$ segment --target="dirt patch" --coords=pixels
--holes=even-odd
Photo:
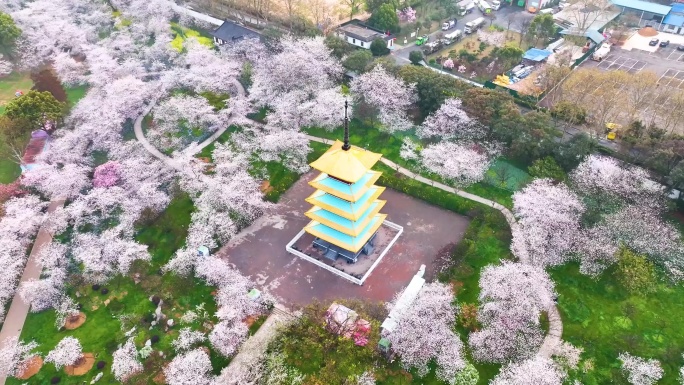
[[[29,361],[26,368],[21,373],[17,375],[17,379],[24,380],[28,379],[34,375],[40,370],[43,365],[43,359],[39,356],[33,356]]]
[[[65,325],[64,324],[65,329],[69,330],[73,330],[79,327],[84,324],[86,320],[86,316],[83,312],[79,312],[79,314],[71,317],[67,318]]]
[[[45,69],[38,72],[31,73],[31,78],[34,83],[34,89],[38,91],[49,91],[59,102],[67,102],[67,95],[61,83],[55,74],[51,69]]]
[[[270,192],[273,191],[273,188],[268,180],[264,180],[261,184],[260,189],[262,193],[266,193],[265,194]]]
[[[153,378],[153,382],[157,384],[165,384],[166,380],[163,371],[161,371]]]
[[[94,365],[95,361],[95,357],[93,353],[84,353],[83,357],[77,361],[74,365],[68,366],[65,367],[65,371],[67,375],[74,376],[80,376],[86,374]]]
[[[644,27],[638,31],[638,34],[645,37],[652,37],[658,35],[658,31],[651,27]]]

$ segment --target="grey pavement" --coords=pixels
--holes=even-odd
[[[17,290],[14,296],[0,332],[0,344],[4,344],[6,339],[12,337],[20,337],[30,307],[31,306],[22,299]],[[35,279],[39,279],[42,272],[42,266],[38,262],[38,255],[45,244],[49,244],[52,240],[52,235],[44,223],[36,237],[19,283]],[[47,213],[51,213],[63,206],[65,202],[65,198],[56,198],[49,203]],[[0,384],[4,384],[6,380],[6,376],[3,368],[0,368]]]

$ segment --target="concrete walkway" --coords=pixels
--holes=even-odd
[[[0,344],[4,344],[5,340],[10,337],[20,337],[30,306],[30,305],[23,300],[17,290],[14,296],[2,327],[0,331]],[[46,228],[45,223],[40,229],[36,237],[19,284],[32,279],[39,279],[42,272],[42,266],[38,262],[38,255],[43,246],[52,242],[52,235]],[[65,202],[65,198],[58,198],[50,202],[47,212],[48,214],[63,206]],[[0,367],[0,384],[4,384],[6,380],[6,376]]]
[[[220,377],[220,383],[225,384],[242,384],[246,382],[243,376],[247,373],[252,373],[258,370],[261,360],[265,354],[269,344],[277,334],[278,329],[296,318],[287,309],[277,303],[272,312],[256,333],[244,342],[236,355],[231,361],[227,367],[222,370]]]

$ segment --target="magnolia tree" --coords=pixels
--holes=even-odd
[[[193,330],[187,327],[181,329],[178,336],[172,343],[172,345],[177,352],[181,352],[189,350],[195,345],[203,342],[207,339],[203,332]]]
[[[662,377],[664,373],[659,361],[654,359],[647,360],[639,357],[633,356],[628,353],[622,353],[617,357],[622,363],[622,370],[625,374],[629,382],[633,385],[649,385],[656,384]]]
[[[490,383],[490,385],[562,385],[567,375],[564,371],[560,368],[550,359],[537,356],[521,362],[516,362],[510,363],[503,367],[495,378]]]
[[[546,311],[554,305],[554,286],[549,276],[541,267],[525,264],[505,261],[500,265],[489,265],[482,270],[479,285],[481,289],[479,299],[481,304],[478,313],[478,320],[482,325],[482,329],[470,334],[469,343],[473,351],[473,357],[479,361],[501,363],[512,361],[520,361],[528,358],[537,351],[542,342],[542,333],[539,323],[540,314]]]
[[[20,342],[17,336],[5,338],[0,349],[0,372],[12,377],[18,377],[27,369],[33,358],[40,356],[33,351],[39,346],[35,341],[33,341],[26,343]]]
[[[462,144],[444,141],[426,147],[421,151],[420,156],[422,165],[428,170],[435,173],[444,178],[452,181],[459,186],[466,186],[477,182],[483,179],[486,172],[489,168],[492,160],[492,156],[487,149],[471,144]]]
[[[143,367],[137,358],[138,354],[133,339],[129,339],[125,344],[121,346],[113,353],[112,368],[112,372],[118,381],[123,382],[127,380],[130,376],[143,370]]]
[[[357,106],[371,108],[377,113],[385,131],[391,133],[397,131],[405,131],[413,126],[408,117],[406,111],[416,100],[415,84],[408,84],[386,72],[383,66],[379,65],[372,70],[352,80],[350,88]]]
[[[437,365],[437,376],[444,381],[450,382],[458,372],[464,369],[466,365],[462,351],[463,345],[459,337],[453,330],[458,309],[454,304],[453,293],[449,287],[437,282],[425,285],[421,290],[413,306],[403,311],[395,328],[388,336],[394,350],[401,358],[402,365],[406,368],[415,368],[421,377],[429,372],[429,364],[434,360]]]
[[[582,194],[602,197],[601,203],[617,199],[629,204],[638,204],[642,206],[660,207],[664,196],[664,187],[651,180],[646,170],[638,167],[622,164],[614,158],[600,155],[589,155],[570,175],[573,187]]]
[[[186,385],[190,384],[197,385],[208,385],[212,383],[213,377],[211,373],[212,368],[209,356],[204,350],[198,348],[188,352],[177,355],[163,371],[168,385]]]
[[[45,362],[53,363],[57,369],[61,369],[64,366],[68,366],[76,364],[83,356],[81,343],[76,338],[69,336],[63,338],[52,351],[51,350],[45,358]]]
[[[438,110],[428,116],[423,123],[417,130],[417,135],[422,138],[428,138],[435,137],[443,139],[472,140],[480,140],[484,138],[485,133],[482,127],[474,120],[470,118],[462,108],[462,103],[460,99],[451,98],[444,101]]]
[[[551,179],[537,179],[524,188],[513,195],[514,213],[518,221],[518,226],[513,229],[512,251],[520,260],[542,266],[552,266],[561,264],[565,261],[567,254],[571,250],[580,230],[580,218],[585,208],[579,198],[564,184],[555,184]]]

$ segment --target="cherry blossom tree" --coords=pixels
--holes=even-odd
[[[477,32],[477,39],[481,42],[498,47],[503,47],[506,42],[506,31],[491,31],[483,29],[479,29]]]
[[[213,377],[211,373],[212,368],[209,356],[206,352],[199,348],[177,355],[164,370],[166,380],[169,385],[185,385],[190,384],[203,385],[207,385],[211,384]]]
[[[453,69],[455,65],[454,61],[450,58],[447,58],[442,64],[443,67],[451,70],[452,69]]]
[[[397,131],[404,131],[411,128],[412,124],[408,118],[406,111],[416,100],[415,84],[406,84],[401,80],[386,72],[382,65],[376,65],[374,69],[352,80],[350,87],[352,94],[357,105],[363,104],[376,110],[379,115],[380,122],[383,124],[383,130],[390,133]]]
[[[237,62],[233,61],[209,48],[195,41],[188,41],[184,46],[186,53],[183,57],[185,68],[182,72],[179,80],[181,86],[190,88],[198,92],[209,91],[220,93],[228,93],[234,90],[234,82],[238,77],[241,66]]]
[[[420,151],[419,144],[408,137],[404,137],[402,143],[400,151],[400,155],[402,159],[409,160],[418,160],[420,156],[419,151]]]
[[[485,134],[483,128],[474,120],[470,118],[462,108],[462,103],[460,99],[450,98],[443,103],[438,110],[428,116],[416,132],[419,137],[424,138],[437,137],[443,139],[450,139],[479,140],[483,139]]]
[[[34,279],[20,283],[19,293],[24,301],[30,304],[32,312],[38,312],[52,308],[56,306],[62,298],[62,294],[65,278],[64,274],[54,274],[50,277],[38,280]]]
[[[121,346],[113,353],[112,372],[118,381],[123,382],[130,377],[130,376],[143,370],[143,366],[137,359],[138,354],[133,340],[131,337],[125,344]]]
[[[59,304],[55,308],[56,318],[55,322],[55,326],[60,329],[64,326],[69,318],[78,316],[80,312],[77,304],[68,295],[63,295]]]
[[[222,321],[216,324],[209,335],[209,340],[214,348],[225,357],[231,357],[236,353],[238,348],[247,338],[249,330],[246,324],[240,321]]]
[[[76,364],[83,356],[82,347],[78,339],[70,336],[66,336],[60,341],[53,350],[50,351],[45,358],[45,362],[53,363],[57,369],[61,369],[62,367]]]
[[[589,155],[570,175],[573,187],[582,194],[588,194],[594,196],[599,196],[604,204],[616,198],[626,203],[658,207],[662,205],[664,196],[664,187],[651,180],[646,170],[638,167],[622,164],[614,158],[600,155]]]
[[[57,75],[65,86],[70,87],[74,87],[87,83],[87,68],[83,63],[76,61],[69,53],[63,52],[56,55],[53,60],[53,67]]]
[[[120,182],[121,178],[121,166],[118,162],[114,161],[109,161],[95,168],[94,172],[93,183],[93,187],[111,187],[116,185]]]
[[[27,171],[23,174],[22,183],[23,185],[35,188],[52,199],[57,197],[74,198],[83,190],[90,187],[90,181],[88,175],[91,169],[87,166],[70,163],[60,167],[54,164],[41,164]]]
[[[89,233],[75,235],[73,242],[73,258],[82,264],[84,277],[90,281],[96,283],[104,283],[118,273],[125,275],[133,262],[136,260],[143,260],[147,261],[151,258],[147,250],[147,245],[142,245],[132,240],[121,238],[115,230],[107,230],[99,235]]]
[[[524,361],[510,363],[502,368],[498,375],[489,383],[492,385],[562,385],[564,380],[568,375],[550,359],[537,356]]]
[[[479,361],[500,363],[528,359],[542,343],[542,335],[539,323],[540,314],[553,306],[555,294],[552,281],[542,268],[532,265],[505,261],[500,265],[489,265],[482,270],[479,285],[481,289],[479,297],[481,303],[478,313],[478,319],[482,325],[482,329],[470,334],[469,343],[473,352],[473,357]]]
[[[449,287],[443,284],[435,282],[426,285],[422,288],[414,304],[403,312],[400,316],[396,327],[387,337],[390,341],[393,349],[401,358],[402,365],[407,369],[415,368],[421,377],[429,372],[429,364],[433,359],[437,364],[437,378],[451,382],[458,371],[464,368],[466,364],[462,352],[463,344],[453,329],[458,308],[453,304],[453,293]]]
[[[186,327],[181,329],[178,336],[172,343],[172,345],[177,352],[181,352],[189,350],[195,345],[203,342],[207,339],[203,332],[194,330],[188,327]]]
[[[633,385],[651,385],[657,383],[662,377],[664,373],[659,361],[654,359],[647,360],[639,357],[633,356],[628,353],[622,353],[617,357],[622,363],[622,370],[625,374],[629,382]]]
[[[462,144],[444,141],[425,147],[420,153],[422,165],[428,170],[435,173],[444,178],[451,180],[459,186],[466,186],[482,180],[491,163],[491,157],[486,149],[477,147],[472,144]]]
[[[406,22],[411,23],[415,22],[416,18],[416,12],[411,6],[404,8],[403,10],[397,11],[397,14],[400,20]]]
[[[513,229],[512,252],[522,261],[528,261],[539,266],[552,266],[561,264],[565,261],[567,254],[572,248],[580,228],[580,217],[585,210],[584,206],[577,196],[564,184],[555,184],[551,179],[537,179],[524,188],[513,195],[514,214],[518,220],[519,227]]]
[[[358,376],[357,379],[357,385],[375,385],[376,383],[375,378],[372,372],[368,371],[367,371]]]
[[[3,60],[0,56],[0,76],[4,76],[8,75],[13,72],[13,64],[7,60]]]
[[[22,374],[28,367],[32,359],[39,355],[33,351],[39,346],[34,340],[27,343],[22,343],[16,335],[5,339],[0,350],[0,372],[12,377],[16,377]]]

